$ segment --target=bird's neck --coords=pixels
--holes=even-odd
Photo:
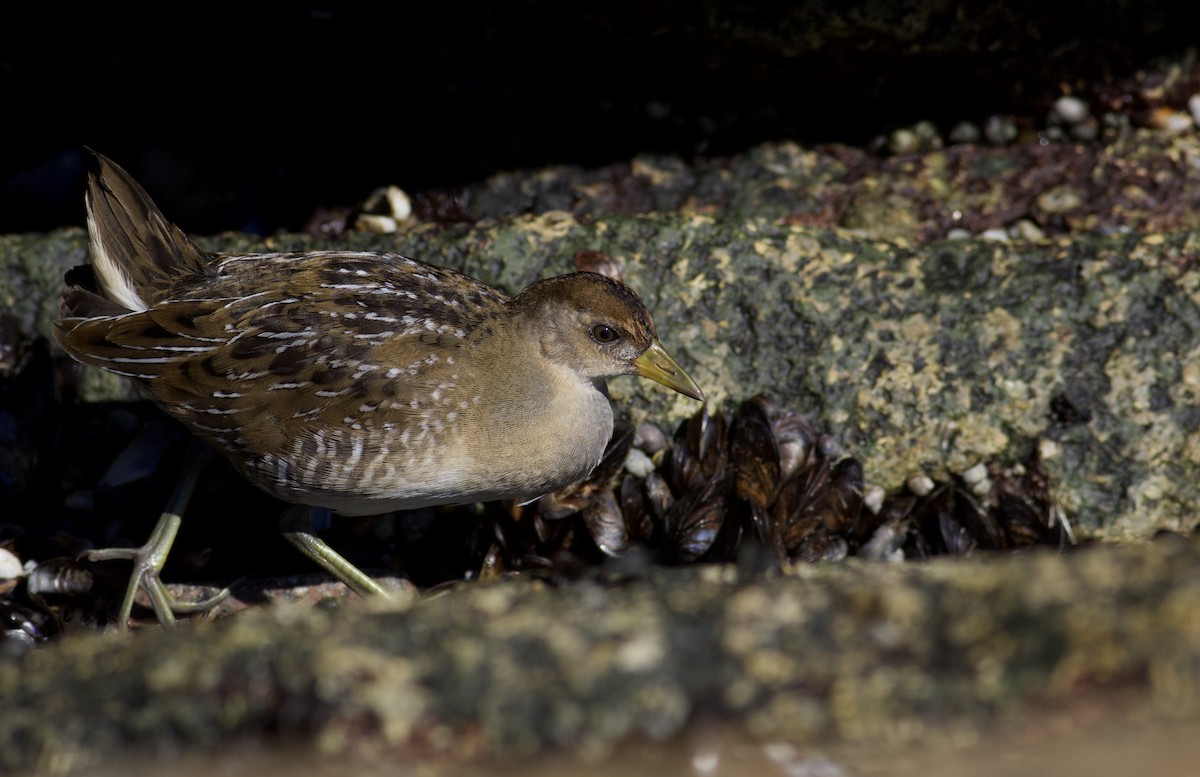
[[[613,427],[613,412],[604,380],[583,377],[568,367],[538,359],[509,355],[502,361],[490,360],[489,395],[489,412],[479,417],[482,440],[487,440],[492,450],[508,452],[491,460],[489,466],[506,471],[508,476],[519,478],[524,473],[542,473],[543,482],[529,485],[534,490],[551,491],[587,476],[600,460],[611,438]]]

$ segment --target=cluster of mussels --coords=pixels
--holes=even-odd
[[[599,561],[635,550],[648,551],[658,563],[730,562],[751,551],[771,562],[836,561],[851,556],[882,560],[916,559],[1046,544],[1062,547],[1071,541],[1070,529],[1052,501],[1045,476],[1035,463],[988,478],[983,488],[960,477],[943,484],[913,485],[892,495],[865,493],[862,463],[845,453],[833,437],[819,433],[796,412],[779,412],[765,395],[743,401],[731,415],[702,409],[679,426],[671,441],[619,427],[603,460],[589,479],[543,498],[515,516],[500,522],[485,567],[503,570]],[[627,465],[631,449],[652,455],[652,469],[642,474]]]

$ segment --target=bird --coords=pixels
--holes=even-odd
[[[91,560],[128,559],[135,563],[116,624],[126,629],[138,590],[145,591],[161,624],[174,623],[174,614],[211,606],[215,601],[176,603],[159,578],[203,462],[215,452],[252,484],[289,504],[280,528],[295,546],[358,594],[387,596],[385,589],[313,534],[308,518],[315,509],[353,517],[436,506],[508,500],[526,503],[586,477],[600,461],[613,432],[614,414],[606,380],[625,375],[641,376],[703,403],[703,391],[661,345],[652,317],[637,294],[622,281],[590,271],[542,278],[511,296],[461,272],[387,251],[338,250],[223,254],[204,251],[162,213],[137,180],[111,160],[89,148],[85,205],[91,262],[67,272],[52,335],[73,360],[125,377],[206,445],[188,460],[175,491],[145,546],[90,550]]]

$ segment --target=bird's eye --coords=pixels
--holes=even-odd
[[[594,340],[601,344],[610,344],[619,339],[619,335],[616,329],[606,324],[601,323],[593,326],[591,330],[591,334]]]

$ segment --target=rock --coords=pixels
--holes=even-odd
[[[285,605],[170,629],[152,629],[127,639],[81,634],[1,664],[0,769],[26,772],[38,766],[88,774],[113,763],[152,762],[156,756],[233,754],[248,748],[285,751],[306,763],[421,762],[429,774],[455,774],[477,762],[509,763],[562,751],[594,760],[631,740],[673,741],[723,730],[743,731],[754,743],[826,748],[844,745],[848,764],[890,745],[945,749],[989,731],[1018,735],[1022,718],[1040,709],[1116,709],[1136,720],[1151,710],[1187,721],[1199,702],[1200,545],[1177,537],[1134,545],[1099,546],[1064,555],[1044,550],[972,563],[944,558],[919,565],[870,562],[799,566],[786,575],[746,576],[726,567],[661,569],[615,586],[591,579],[553,587],[512,578],[499,585],[469,584],[394,610],[351,604],[335,609]]]

